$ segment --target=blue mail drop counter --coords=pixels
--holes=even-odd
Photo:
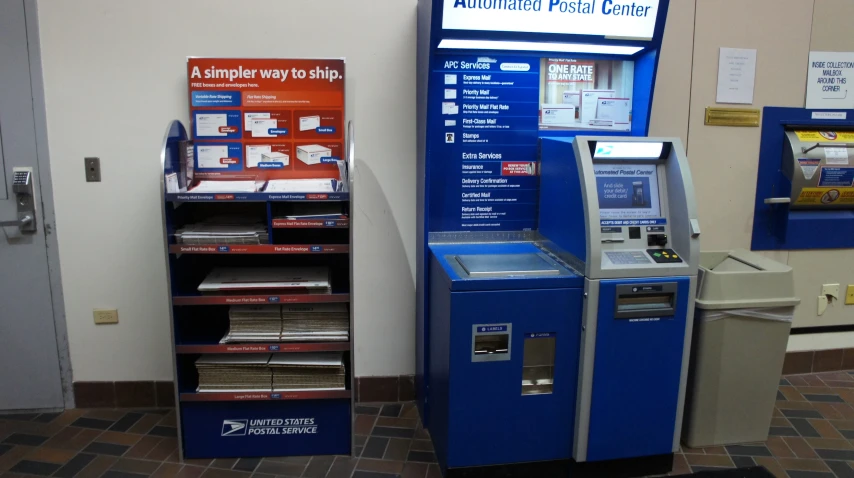
[[[431,410],[435,419],[430,426],[437,457],[449,467],[474,467],[504,463],[569,460],[574,423],[580,325],[584,279],[531,244],[460,244],[456,245],[432,245],[430,303]]]

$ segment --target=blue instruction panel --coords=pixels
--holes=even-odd
[[[822,167],[819,185],[821,187],[852,187],[854,184],[854,168],[826,167]]]
[[[432,197],[444,199],[433,203],[431,227],[433,231],[454,231],[530,230],[535,228],[538,197],[537,145],[539,116],[540,74],[540,59],[529,57],[503,57],[448,56],[443,58],[432,73],[431,84],[436,85],[431,96],[431,121],[442,137],[431,138],[431,171],[435,176],[431,182]]]

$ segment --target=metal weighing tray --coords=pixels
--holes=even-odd
[[[531,253],[523,254],[502,254],[480,255],[455,255],[454,259],[470,277],[484,278],[518,276],[554,276],[561,275],[563,268],[543,254]]]

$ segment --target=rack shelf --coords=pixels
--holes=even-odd
[[[306,391],[274,392],[227,392],[181,393],[179,398],[181,402],[230,402],[263,401],[306,400],[335,399],[347,399],[351,398],[351,390],[341,390],[339,391]]]
[[[349,244],[335,244],[331,245],[327,244],[318,245],[306,244],[284,244],[262,245],[201,245],[176,244],[168,246],[170,254],[344,254],[349,253],[350,249]]]
[[[200,305],[252,305],[275,304],[312,303],[337,303],[350,301],[350,294],[344,293],[334,294],[304,294],[282,295],[215,295],[173,296],[172,301],[173,305],[177,306]]]
[[[196,194],[190,192],[186,193],[166,193],[165,200],[172,203],[195,202],[277,202],[300,201],[349,201],[350,197],[349,193],[266,193],[262,192],[252,193],[240,193]]]
[[[182,124],[171,122],[163,146],[162,209],[170,298],[170,319],[181,459],[295,455],[339,455],[352,453],[353,383],[353,319],[351,306],[348,320],[335,319],[350,332],[346,341],[284,342],[274,332],[272,342],[221,344],[220,340],[234,329],[233,305],[291,306],[291,312],[314,309],[313,304],[351,303],[353,265],[350,193],[251,193],[217,194],[166,193],[168,184],[180,170],[193,147]],[[334,383],[343,390],[254,391],[250,392],[197,392],[200,379],[198,359],[215,354],[233,354],[225,363],[243,361],[239,354],[273,355],[279,358],[289,358],[280,354],[321,352],[340,358],[345,378]],[[218,292],[207,296],[197,289],[216,269],[285,269],[322,268],[328,271],[330,293],[310,294],[307,289],[261,289],[236,291],[239,295]],[[254,244],[186,244],[186,231],[200,230],[199,225],[238,225],[251,224]],[[352,132],[349,128],[347,169],[353,165]],[[250,387],[265,388],[269,385],[263,377],[248,382]],[[307,421],[303,426],[276,425],[294,418]],[[215,376],[210,382],[229,383],[228,376]],[[353,184],[343,173],[345,190],[351,190]],[[197,241],[216,242],[214,238],[199,236]],[[242,373],[239,365],[227,373]]]
[[[211,343],[187,344],[175,345],[176,354],[231,354],[254,353],[283,353],[349,351],[351,348],[349,341],[336,342],[269,343],[247,344],[215,344]]]
[[[335,228],[349,228],[349,219],[273,219],[272,226],[275,229],[312,229]]]

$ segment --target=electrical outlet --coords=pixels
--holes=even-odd
[[[84,160],[86,179],[87,182],[100,182],[101,178],[100,159],[97,157],[85,157]]]
[[[822,294],[828,296],[828,299],[832,298],[838,300],[839,300],[840,290],[840,284],[824,284],[822,288]]]
[[[118,313],[117,309],[94,309],[93,311],[94,321],[96,325],[111,324],[118,324]]]
[[[854,284],[850,285],[848,285],[845,303],[847,305],[854,305]]]

